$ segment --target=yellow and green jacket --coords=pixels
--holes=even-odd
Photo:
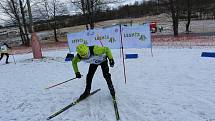
[[[89,46],[88,55],[89,56],[82,58],[84,57],[82,57],[78,54],[72,59],[72,63],[73,67],[75,73],[79,72],[78,66],[77,63],[81,61],[85,61],[87,63],[94,64],[98,64],[98,65],[107,60],[107,58],[109,59],[113,59],[112,53],[111,52],[109,48],[110,47],[103,46],[105,47],[101,47],[97,45],[93,45],[95,46]]]

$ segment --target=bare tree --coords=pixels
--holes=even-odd
[[[25,11],[25,6],[23,5],[23,1],[21,0],[16,1],[12,0],[7,0],[5,1],[6,3],[4,7],[2,3],[0,3],[2,8],[4,9],[8,16],[10,16],[11,20],[15,22],[18,26],[20,31],[20,36],[22,40],[22,43],[27,46],[31,45],[30,44],[30,40],[28,36],[28,32]]]
[[[60,16],[68,13],[68,11],[66,5],[62,2],[58,0],[42,0],[41,3],[36,5],[38,9],[35,10],[38,11],[39,11],[40,15],[40,19],[45,20],[46,20],[47,23],[49,27],[51,27],[53,29],[55,41],[57,42],[59,41],[57,35],[58,23],[57,16]]]
[[[20,36],[23,44],[27,45],[28,47],[29,45],[29,41],[28,37],[26,24],[25,21],[24,9],[22,5],[20,7],[20,1],[21,1],[21,4],[22,2],[23,1],[6,0],[0,2],[0,6],[3,10],[6,15],[10,17],[10,18],[18,27],[20,32]],[[24,27],[25,29],[25,33],[23,29],[23,28],[23,24],[25,27]],[[21,16],[22,14],[22,18]]]
[[[160,0],[159,2],[161,3],[159,4],[165,7],[166,7],[166,11],[165,9],[166,12],[171,14],[173,24],[173,28],[174,36],[178,36],[178,31],[179,19],[181,11],[181,4],[180,0]]]
[[[214,5],[215,7],[215,3],[213,1],[209,0],[203,0],[205,1],[199,0],[180,0],[183,2],[182,7],[182,8],[185,7],[184,10],[186,14],[186,21],[187,19],[186,28],[186,32],[189,33],[190,31],[190,24],[192,17],[192,15],[195,15],[195,13],[208,14],[212,16],[213,16],[212,10],[213,12],[215,8]],[[210,18],[214,18],[209,16],[208,16]]]
[[[25,45],[29,46],[30,44],[30,40],[28,36],[28,29],[26,28],[28,28],[26,20],[26,16],[25,13],[26,15],[25,10],[25,6],[23,5],[23,1],[21,0],[19,0],[19,3],[22,17],[23,24],[25,33],[26,41]]]
[[[95,20],[96,14],[96,13],[100,11],[104,11],[107,10],[107,7],[104,7],[108,5],[108,4],[112,4],[121,3],[127,0],[70,0],[73,5],[75,5],[76,8],[80,10],[82,14],[86,17],[87,21],[86,25],[86,29],[89,29],[88,24],[90,25],[90,29],[93,29],[94,27]]]
[[[174,36],[178,36],[178,32],[179,18],[179,2],[178,1],[180,0],[169,0],[170,4],[171,13],[173,22],[173,26]]]
[[[192,12],[191,8],[192,10],[191,5],[191,0],[187,0],[187,20],[186,27],[186,31],[188,34],[190,30],[189,30],[191,19],[191,12]]]

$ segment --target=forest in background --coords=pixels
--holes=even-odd
[[[178,36],[178,25],[180,21],[187,21],[186,26],[186,31],[189,33],[190,22],[195,19],[215,19],[215,4],[214,0],[152,0],[139,2],[135,2],[134,4],[118,6],[119,7],[111,7],[111,5],[125,2],[127,0],[71,0],[64,2],[57,0],[40,0],[34,1],[24,0],[4,0],[0,2],[0,7],[3,12],[10,17],[10,20],[7,20],[7,23],[5,27],[1,26],[1,28],[16,26],[19,30],[20,35],[23,44],[28,46],[30,44],[29,33],[31,33],[31,27],[35,31],[53,30],[55,37],[55,42],[59,41],[57,37],[57,29],[81,25],[85,25],[87,29],[93,29],[96,22],[104,21],[109,20],[131,18],[138,18],[140,17],[158,15],[164,13],[168,14],[171,16],[174,34],[176,36]],[[68,10],[68,4],[75,9],[73,10]],[[74,13],[72,15],[68,13]]]

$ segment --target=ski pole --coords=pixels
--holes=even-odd
[[[44,89],[49,89],[62,84],[70,81],[76,79],[76,77],[71,79],[70,79],[60,83],[54,85],[46,88]]]

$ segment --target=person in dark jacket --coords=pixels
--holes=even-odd
[[[10,63],[8,61],[9,57],[9,53],[8,53],[10,48],[5,42],[4,44],[0,46],[0,54],[1,52],[0,61],[2,59],[5,54],[6,56],[6,64]]]
[[[81,61],[84,61],[90,64],[87,76],[86,77],[86,87],[84,92],[80,97],[80,99],[83,99],[87,97],[90,93],[92,81],[94,75],[96,71],[98,66],[101,66],[102,72],[104,77],[106,81],[111,94],[114,100],[115,98],[115,90],[113,84],[112,85],[111,75],[109,72],[108,59],[109,61],[110,67],[113,67],[114,65],[114,60],[112,56],[112,54],[109,48],[107,47],[101,47],[97,45],[91,46],[86,46],[85,44],[81,44],[76,47],[77,55],[73,58],[72,63],[74,71],[76,75],[76,78],[81,78],[81,75],[78,69],[77,63]]]

